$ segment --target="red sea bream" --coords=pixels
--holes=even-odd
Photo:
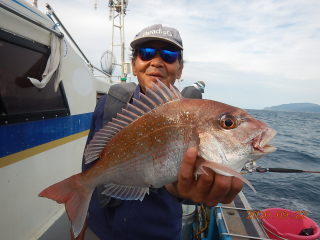
[[[168,88],[159,80],[157,85],[153,83],[152,91],[148,88],[145,95],[141,94],[139,100],[134,99],[133,105],[129,104],[118,116],[100,130],[94,137],[86,149],[84,155],[87,163],[97,160],[91,168],[84,172],[75,175],[51,186],[41,192],[39,196],[52,199],[60,203],[64,203],[73,227],[74,235],[77,236],[81,230],[85,220],[92,193],[96,186],[105,184],[107,188],[104,192],[106,195],[125,200],[143,200],[145,194],[149,192],[149,187],[158,188],[170,183],[177,181],[179,171],[184,154],[191,145],[198,148],[199,159],[197,164],[196,175],[205,173],[203,166],[208,167],[221,174],[240,178],[252,188],[251,184],[239,173],[245,163],[256,160],[275,151],[275,147],[267,144],[277,133],[265,124],[249,115],[246,111],[217,101],[197,99],[183,99],[179,92],[172,87]]]

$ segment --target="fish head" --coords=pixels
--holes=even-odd
[[[202,115],[203,120],[199,135],[200,141],[199,150],[201,156],[209,160],[218,162],[228,166],[238,171],[242,169],[243,165],[249,162],[257,160],[262,157],[275,151],[276,147],[268,144],[276,134],[275,130],[268,127],[266,123],[256,119],[247,112],[245,110],[215,101],[211,101],[206,107],[206,113]]]

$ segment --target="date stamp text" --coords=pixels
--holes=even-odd
[[[306,217],[306,212],[304,211],[295,211],[295,216],[289,216],[288,212],[284,210],[282,212],[281,210],[277,211],[277,213],[272,216],[271,215],[269,211],[264,211],[251,210],[247,211],[248,215],[247,219],[267,219],[271,218],[276,219],[274,218],[281,219],[305,219]]]

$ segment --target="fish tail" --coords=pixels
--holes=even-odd
[[[81,182],[81,178],[84,173],[79,173],[68,178],[49,187],[42,191],[39,195],[41,197],[45,197],[56,201],[56,202],[65,204],[65,207],[70,220],[72,222],[72,226],[73,232],[76,238],[81,231],[84,224],[87,214],[89,203],[94,189],[90,189],[84,186]]]
[[[203,160],[205,161],[198,161],[198,165],[197,167],[196,174],[201,174],[206,173],[203,167],[207,167],[218,173],[223,175],[230,176],[230,175],[236,177],[240,179],[244,182],[256,193],[256,191],[249,181],[236,171],[226,166],[215,162],[209,161]]]

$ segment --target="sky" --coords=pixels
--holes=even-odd
[[[267,107],[290,103],[311,103],[320,104],[320,0],[175,0],[129,0],[127,10],[127,14],[124,19],[126,55],[126,62],[130,62],[129,54],[130,44],[136,34],[146,27],[160,23],[177,29],[182,37],[185,62],[182,77],[182,88],[201,80],[205,82],[206,86],[203,98],[215,100],[246,109],[262,109]],[[103,52],[111,49],[111,37],[112,25],[109,19],[108,1],[97,0],[97,9],[94,8],[94,0],[38,0],[39,10],[46,11],[44,6],[47,1],[53,8],[55,12],[92,64],[100,68],[100,59]],[[115,29],[115,43],[119,43],[119,30]],[[120,61],[119,47],[114,47],[117,60]],[[116,69],[115,74],[120,72]],[[136,82],[136,78],[131,79]]]

